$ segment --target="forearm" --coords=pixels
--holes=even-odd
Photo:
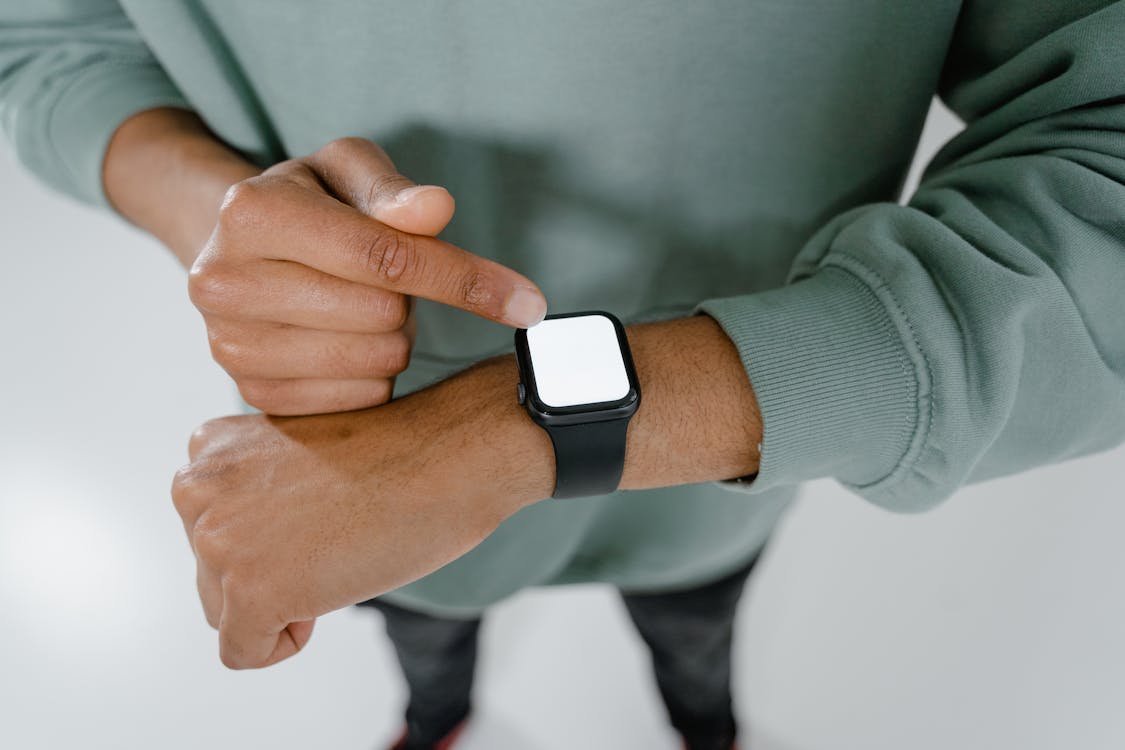
[[[729,479],[757,472],[761,426],[756,400],[738,353],[722,329],[710,317],[701,316],[629,327],[628,336],[641,387],[642,402],[628,429],[626,460],[620,488],[630,490]],[[473,454],[470,463],[496,462],[495,468],[478,467],[509,495],[516,508],[550,496],[554,482],[554,461],[551,440],[516,401],[517,370],[513,355],[493,359],[441,385],[450,394],[445,403],[474,403],[478,406],[457,427],[473,438],[465,444]]]
[[[107,196],[115,209],[126,219],[152,234],[170,249],[185,267],[190,267],[212,231],[225,193],[234,183],[258,174],[260,170],[214,136],[194,113],[183,109],[157,108],[142,112],[126,120],[116,131],[110,143],[103,165],[103,180]]]
[[[220,657],[231,668],[263,667],[292,655],[308,640],[316,616],[392,590],[435,570],[473,549],[519,509],[549,497],[555,484],[551,442],[517,402],[515,357],[494,358],[433,386],[382,406],[354,412],[286,418],[257,414],[212,420],[195,432],[189,446],[191,464],[177,472],[172,495],[199,563],[198,586],[208,622],[219,629]],[[734,348],[714,321],[701,317],[631,328],[629,334],[644,398],[630,425],[624,488],[637,488],[735,477],[755,471],[757,436],[754,399]]]

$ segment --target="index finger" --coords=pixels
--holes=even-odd
[[[276,259],[297,262],[338,277],[408,295],[417,296],[463,309],[490,320],[517,327],[530,327],[541,321],[546,313],[546,300],[536,285],[524,276],[509,268],[431,236],[406,233],[375,220],[325,194],[311,200],[306,192],[302,199],[294,201],[277,215],[285,220],[258,226],[265,233],[257,241]]]

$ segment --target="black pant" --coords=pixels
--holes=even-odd
[[[736,730],[730,691],[731,668],[730,659],[734,614],[746,580],[756,560],[721,579],[692,589],[661,593],[621,593],[624,604],[639,633],[651,650],[655,677],[673,726],[684,736],[692,750],[728,748]],[[406,715],[410,744],[425,747],[440,739],[469,713],[471,688],[477,655],[477,638],[481,620],[439,618],[407,610],[377,598],[361,603],[380,609],[411,694]]]

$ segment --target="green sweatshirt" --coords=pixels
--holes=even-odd
[[[109,136],[127,115],[157,105],[191,106],[222,138],[264,166],[351,134],[374,139],[414,181],[446,185],[457,199],[457,215],[442,237],[528,275],[542,287],[553,311],[605,308],[633,321],[704,312],[716,318],[738,347],[763,411],[764,431],[759,475],[738,481],[537,504],[513,517],[475,551],[391,595],[401,604],[448,614],[473,612],[527,585],[599,580],[640,591],[688,585],[726,573],[759,551],[802,480],[832,476],[868,501],[898,512],[929,509],[965,484],[1108,448],[1125,437],[1125,2],[1017,0],[627,0],[400,2],[261,0],[0,0],[0,120],[21,161],[52,186],[104,206],[98,171]],[[407,391],[512,345],[510,329],[421,301],[416,356],[400,385]],[[967,129],[940,152],[907,206],[895,203],[934,93],[966,120]]]

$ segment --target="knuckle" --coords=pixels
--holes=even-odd
[[[491,300],[492,296],[491,289],[486,276],[482,271],[474,269],[464,274],[459,281],[458,288],[459,297],[467,309],[480,309],[486,306]]]
[[[191,538],[193,547],[200,560],[219,576],[224,594],[227,594],[227,580],[233,578],[233,574],[249,563],[248,544],[253,543],[247,536],[248,530],[244,525],[240,525],[236,516],[220,507],[212,506],[204,511],[192,526]]]
[[[188,440],[188,454],[193,460],[207,448],[210,438],[206,425],[200,425],[193,430]],[[192,463],[176,472],[176,477],[173,481],[173,487],[181,486],[188,487],[195,483],[195,463]]]
[[[188,283],[188,296],[196,308],[204,312],[215,313],[233,309],[233,302],[238,298],[238,292],[234,287],[233,278],[214,261],[196,263],[189,272]]]
[[[256,178],[247,178],[257,180],[259,184],[262,181],[277,177],[286,178],[294,174],[299,174],[307,171],[307,166],[302,158],[292,158],[274,163],[261,172]]]
[[[253,359],[253,354],[249,349],[238,341],[221,332],[209,330],[209,344],[213,359],[219,364],[230,374],[236,378],[241,374],[247,371]]]
[[[225,601],[237,607],[253,606],[257,598],[252,578],[243,571],[235,569],[231,569],[221,576],[221,583]]]
[[[206,421],[197,427],[193,434],[193,438],[205,443],[213,439],[217,433],[221,430],[226,418],[214,418]]]
[[[220,660],[223,665],[229,669],[234,670],[242,670],[251,668],[252,666],[244,657],[240,649],[225,642],[220,646]]]
[[[396,334],[389,337],[379,348],[379,356],[383,372],[390,374],[397,374],[407,369],[410,360],[412,343],[405,334]]]
[[[372,175],[367,185],[365,193],[366,205],[372,208],[378,203],[390,196],[394,196],[401,189],[412,184],[397,172],[380,172]]]
[[[267,413],[279,407],[282,402],[281,384],[275,381],[260,379],[250,379],[238,383],[238,389],[243,399],[250,405]]]
[[[259,177],[252,177],[235,183],[226,190],[220,208],[220,222],[224,216],[232,215],[236,216],[246,213],[253,213],[260,209],[266,190],[266,181]]]
[[[209,420],[196,428],[191,434],[188,447],[190,455],[195,456],[204,451],[214,439],[217,432],[218,426],[215,420]],[[198,476],[198,471],[194,465],[183,467],[182,471],[193,481],[196,476]]]
[[[410,314],[410,305],[405,295],[382,293],[376,303],[376,317],[386,326],[387,330],[397,330],[405,326]]]
[[[361,369],[368,363],[347,343],[336,338],[324,343],[317,355],[317,363],[320,376],[325,378],[346,377],[355,369]]]
[[[351,160],[362,157],[368,157],[372,155],[389,164],[390,160],[385,151],[376,143],[368,139],[357,136],[345,136],[328,142],[315,153],[319,161],[329,165],[338,161]]]
[[[377,281],[392,284],[400,283],[417,271],[418,257],[416,244],[410,236],[397,231],[388,229],[376,233],[360,246],[361,260],[362,265]]]
[[[261,232],[276,223],[280,211],[295,197],[293,189],[309,187],[309,179],[303,178],[300,171],[295,167],[283,172],[266,173],[240,181],[227,189],[220,207],[214,236],[223,243],[221,247],[225,255],[252,255],[257,253]]]
[[[373,390],[372,398],[376,404],[382,404],[390,401],[393,394],[393,380],[388,379],[384,379],[377,382]]]
[[[318,150],[318,154],[325,160],[329,162],[346,159],[354,154],[360,149],[370,142],[362,138],[354,136],[347,136],[331,140]]]
[[[224,605],[224,613],[229,612],[234,616],[243,616],[247,613],[261,613],[270,609],[276,599],[277,589],[271,584],[269,576],[260,572],[266,568],[253,558],[244,555],[240,560],[230,562],[227,568],[220,576],[220,583],[223,594]]]
[[[174,507],[182,517],[186,516],[194,506],[198,490],[197,491],[196,471],[194,465],[185,465],[177,470],[173,478],[171,493]]]
[[[193,525],[192,530],[192,545],[197,555],[211,567],[221,569],[229,556],[230,549],[222,523],[216,519],[213,512],[203,512]]]
[[[259,192],[254,203],[261,204],[258,199],[285,194],[295,188],[322,191],[321,182],[305,159],[298,158],[285,161],[272,166],[256,177],[252,178],[254,188]],[[254,205],[255,210],[261,205]]]
[[[174,502],[179,509],[206,507],[240,481],[240,461],[245,460],[240,454],[238,440],[232,440],[226,424],[237,417],[224,417],[207,422],[194,431],[189,441],[190,463],[179,468],[173,476],[171,489]]]

